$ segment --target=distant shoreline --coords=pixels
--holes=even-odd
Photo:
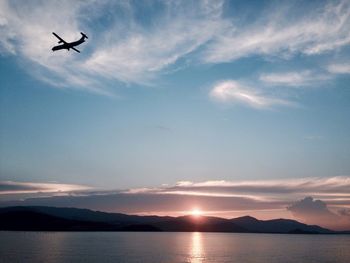
[[[86,209],[37,206],[29,207],[25,206],[0,208],[0,231],[61,232],[193,232],[216,233],[241,233],[264,234],[305,234],[310,235],[325,234],[329,235],[350,234],[350,231],[334,231],[315,225],[307,225],[294,220],[285,219],[261,220],[248,216],[230,219],[215,217],[202,216],[198,217],[188,216],[173,217],[165,216],[144,216],[130,215],[118,213],[109,213],[94,211]]]
[[[350,235],[350,233],[346,232],[346,233],[339,232],[331,233],[288,233],[266,232],[243,232],[245,233],[239,232],[218,232],[212,231],[208,232],[202,231],[132,231],[110,230],[58,230],[0,230],[0,234],[2,232],[29,232],[33,233],[35,232],[40,233],[44,232],[45,233],[55,233],[53,232],[61,233],[65,233],[63,232],[70,233],[92,233],[96,232],[105,233],[212,233],[221,234],[219,233],[226,234],[248,234],[277,235],[320,235],[324,236],[341,235]]]

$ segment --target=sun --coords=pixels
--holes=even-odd
[[[199,217],[204,214],[203,213],[199,208],[198,208],[193,208],[190,212],[191,215],[195,217]]]

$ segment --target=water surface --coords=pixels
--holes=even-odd
[[[282,263],[294,262],[321,263],[325,262],[334,263],[350,263],[350,235],[300,235],[266,234],[209,233],[195,233],[109,232],[5,232],[0,232],[0,262],[82,262],[86,263],[93,262],[148,262],[152,263],[165,262],[190,262],[194,263],[207,262],[225,262],[250,263],[257,262]]]

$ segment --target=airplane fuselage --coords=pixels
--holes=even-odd
[[[71,48],[79,45],[85,42],[85,41],[84,37],[80,37],[82,38],[77,41],[71,42],[69,43],[65,43],[61,45],[55,46],[51,49],[54,51],[61,50],[61,49],[65,49],[69,50]]]
[[[82,36],[79,40],[72,42],[66,42],[61,39],[59,43],[65,42],[63,44],[55,46],[52,49],[52,51],[55,51],[65,49],[70,50],[68,49],[73,49],[79,52],[79,51],[74,48],[74,47],[79,45],[85,42],[85,38],[87,38],[87,36],[81,32]]]

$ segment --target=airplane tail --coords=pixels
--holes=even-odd
[[[87,34],[84,34],[82,31],[81,34],[83,37],[88,39],[89,38],[85,35]]]

